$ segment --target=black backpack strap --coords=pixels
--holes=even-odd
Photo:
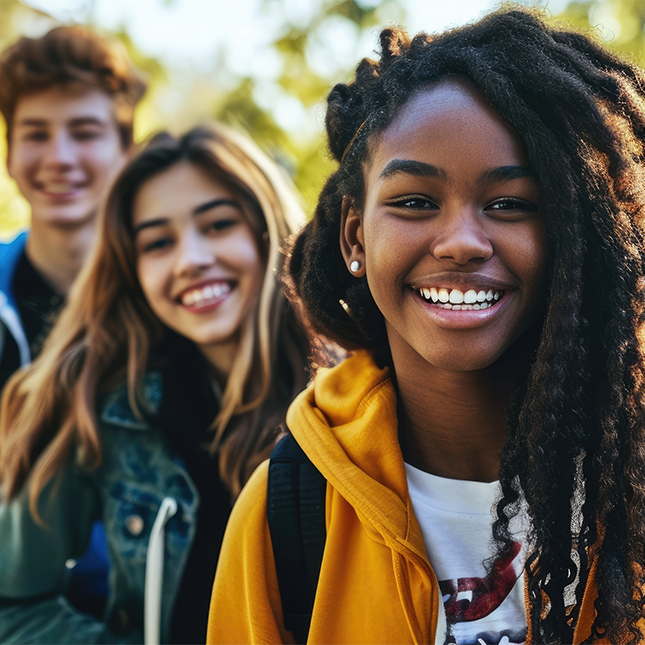
[[[282,604],[285,628],[293,633],[296,643],[305,644],[307,640],[326,537],[325,509],[326,481],[304,453],[290,433],[278,442],[271,455],[268,478],[267,503],[267,513]]]

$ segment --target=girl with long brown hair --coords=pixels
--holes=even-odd
[[[302,220],[297,200],[279,169],[246,138],[222,126],[193,130],[179,138],[159,134],[122,172],[109,195],[96,254],[82,274],[38,361],[7,383],[0,414],[0,553],[0,642],[71,642],[140,641],[144,629],[146,642],[200,642],[204,640],[210,587],[230,505],[257,464],[266,457],[282,427],[288,402],[307,382],[308,342],[276,280],[283,260],[279,245]],[[110,589],[104,622],[76,612],[63,600],[67,565],[84,552],[93,520],[104,521],[110,564]]]

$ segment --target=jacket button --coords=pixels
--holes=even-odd
[[[134,514],[129,516],[125,519],[125,523],[126,527],[130,533],[134,536],[139,536],[142,532],[144,528],[144,521],[142,517],[138,515]]]

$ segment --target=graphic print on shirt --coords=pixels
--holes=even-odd
[[[528,632],[525,627],[519,630],[505,629],[498,631],[485,630],[485,626],[481,624],[488,617],[495,618],[494,614],[510,596],[522,575],[523,563],[520,543],[513,542],[508,552],[496,559],[485,577],[472,577],[438,581],[443,598],[447,625],[445,645],[506,645],[524,643]],[[478,631],[478,623],[484,627],[484,631]],[[460,628],[454,629],[458,623]]]

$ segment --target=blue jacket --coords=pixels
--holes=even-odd
[[[199,496],[181,460],[172,454],[162,433],[135,417],[128,403],[127,390],[123,387],[101,398],[98,408],[103,460],[98,469],[89,473],[72,463],[60,479],[48,484],[38,505],[46,526],[40,527],[29,513],[26,487],[10,505],[0,504],[0,643],[68,643],[143,642],[144,602],[146,639],[167,642],[175,597],[194,538]],[[87,547],[94,519],[102,519],[105,525],[110,563],[110,589],[104,623],[74,610],[63,596],[71,562],[81,556]],[[162,392],[161,375],[150,372],[144,381],[144,395],[152,414],[158,412]]]
[[[25,335],[12,288],[13,278],[27,241],[27,232],[25,231],[8,243],[0,243],[0,357],[4,350],[7,332],[13,337],[19,347],[21,366],[25,365],[31,361],[29,344]]]

